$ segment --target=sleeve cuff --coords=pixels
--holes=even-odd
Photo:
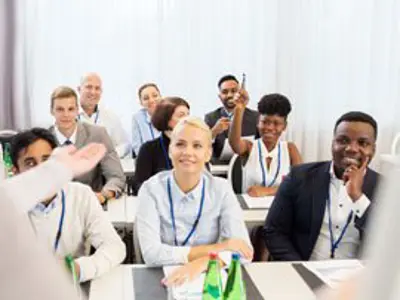
[[[176,248],[177,254],[180,258],[179,260],[182,261],[183,264],[185,264],[189,262],[188,258],[191,248],[192,247],[183,246],[182,247]]]
[[[358,218],[360,218],[362,217],[369,206],[371,202],[370,201],[364,193],[357,201],[353,203],[353,205],[352,209],[355,214]]]

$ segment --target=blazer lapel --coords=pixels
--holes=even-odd
[[[77,125],[77,132],[75,145],[78,149],[85,145],[86,143],[87,137],[88,139],[88,134],[86,128],[82,123],[78,122]]]
[[[329,190],[330,178],[329,169],[331,162],[327,162],[315,170],[315,174],[313,176],[312,187],[312,214],[311,227],[310,242],[311,252],[319,235],[325,212],[327,200],[329,196]]]

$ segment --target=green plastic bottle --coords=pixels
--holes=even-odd
[[[11,158],[10,150],[10,146],[8,142],[7,144],[6,142],[4,150],[3,155],[4,166],[7,178],[8,177],[12,177],[13,175],[13,170],[12,172],[13,164]]]
[[[220,270],[220,266],[218,260],[218,256],[216,253],[212,252],[209,257],[209,261],[207,271],[205,278],[203,287],[202,300],[222,300],[223,294],[221,275]]]
[[[229,268],[228,277],[226,285],[224,292],[224,300],[246,300],[246,293],[245,286],[243,282],[242,275],[240,260],[240,255],[237,253],[233,253],[231,263]]]

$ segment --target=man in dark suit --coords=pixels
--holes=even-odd
[[[377,173],[367,167],[374,154],[377,132],[377,122],[370,116],[361,112],[349,112],[340,117],[335,125],[332,146],[332,161],[305,164],[294,167],[280,186],[268,214],[264,228],[264,236],[266,245],[274,260],[292,261],[303,260],[320,260],[332,258],[343,259],[357,257],[362,243],[369,213],[371,209],[379,177]]]
[[[52,93],[51,100],[51,112],[55,119],[55,125],[49,129],[55,136],[60,145],[74,144],[77,149],[81,148],[90,143],[100,143],[106,146],[107,152],[103,158],[95,168],[75,179],[80,182],[89,185],[96,194],[100,202],[103,203],[107,200],[115,197],[122,192],[125,185],[125,177],[118,156],[110,138],[104,127],[92,125],[77,121],[78,110],[77,95],[75,91],[68,87],[59,87]]]
[[[238,80],[232,75],[225,75],[218,82],[219,93],[218,95],[223,105],[223,106],[205,115],[205,122],[212,130],[212,135],[214,140],[213,145],[213,155],[212,162],[225,162],[229,161],[230,157],[228,157],[222,161],[218,161],[221,155],[225,144],[229,145],[227,142],[228,134],[228,130],[231,122],[233,111],[236,105],[234,99],[235,94],[238,92],[239,88]],[[257,133],[257,128],[258,112],[250,109],[246,108],[243,116],[242,131],[242,136],[255,136]]]

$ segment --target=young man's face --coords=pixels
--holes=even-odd
[[[352,165],[359,168],[367,159],[369,163],[375,154],[375,133],[374,129],[370,124],[363,122],[351,122],[343,121],[337,126],[332,143],[332,154],[333,160],[336,170],[343,172],[347,168]]]
[[[50,156],[53,150],[53,149],[49,142],[43,139],[40,139],[29,145],[29,146],[21,151],[18,155],[17,164],[13,170],[15,174],[22,173],[46,161]]]
[[[65,98],[58,98],[54,99],[53,107],[51,112],[55,119],[56,126],[60,130],[68,130],[75,127],[76,123],[76,119],[78,115],[78,111],[77,100],[73,97],[69,97]]]
[[[226,109],[233,109],[235,106],[234,97],[237,92],[238,92],[239,88],[239,84],[234,80],[226,80],[221,84],[219,93],[218,95],[222,103]]]

